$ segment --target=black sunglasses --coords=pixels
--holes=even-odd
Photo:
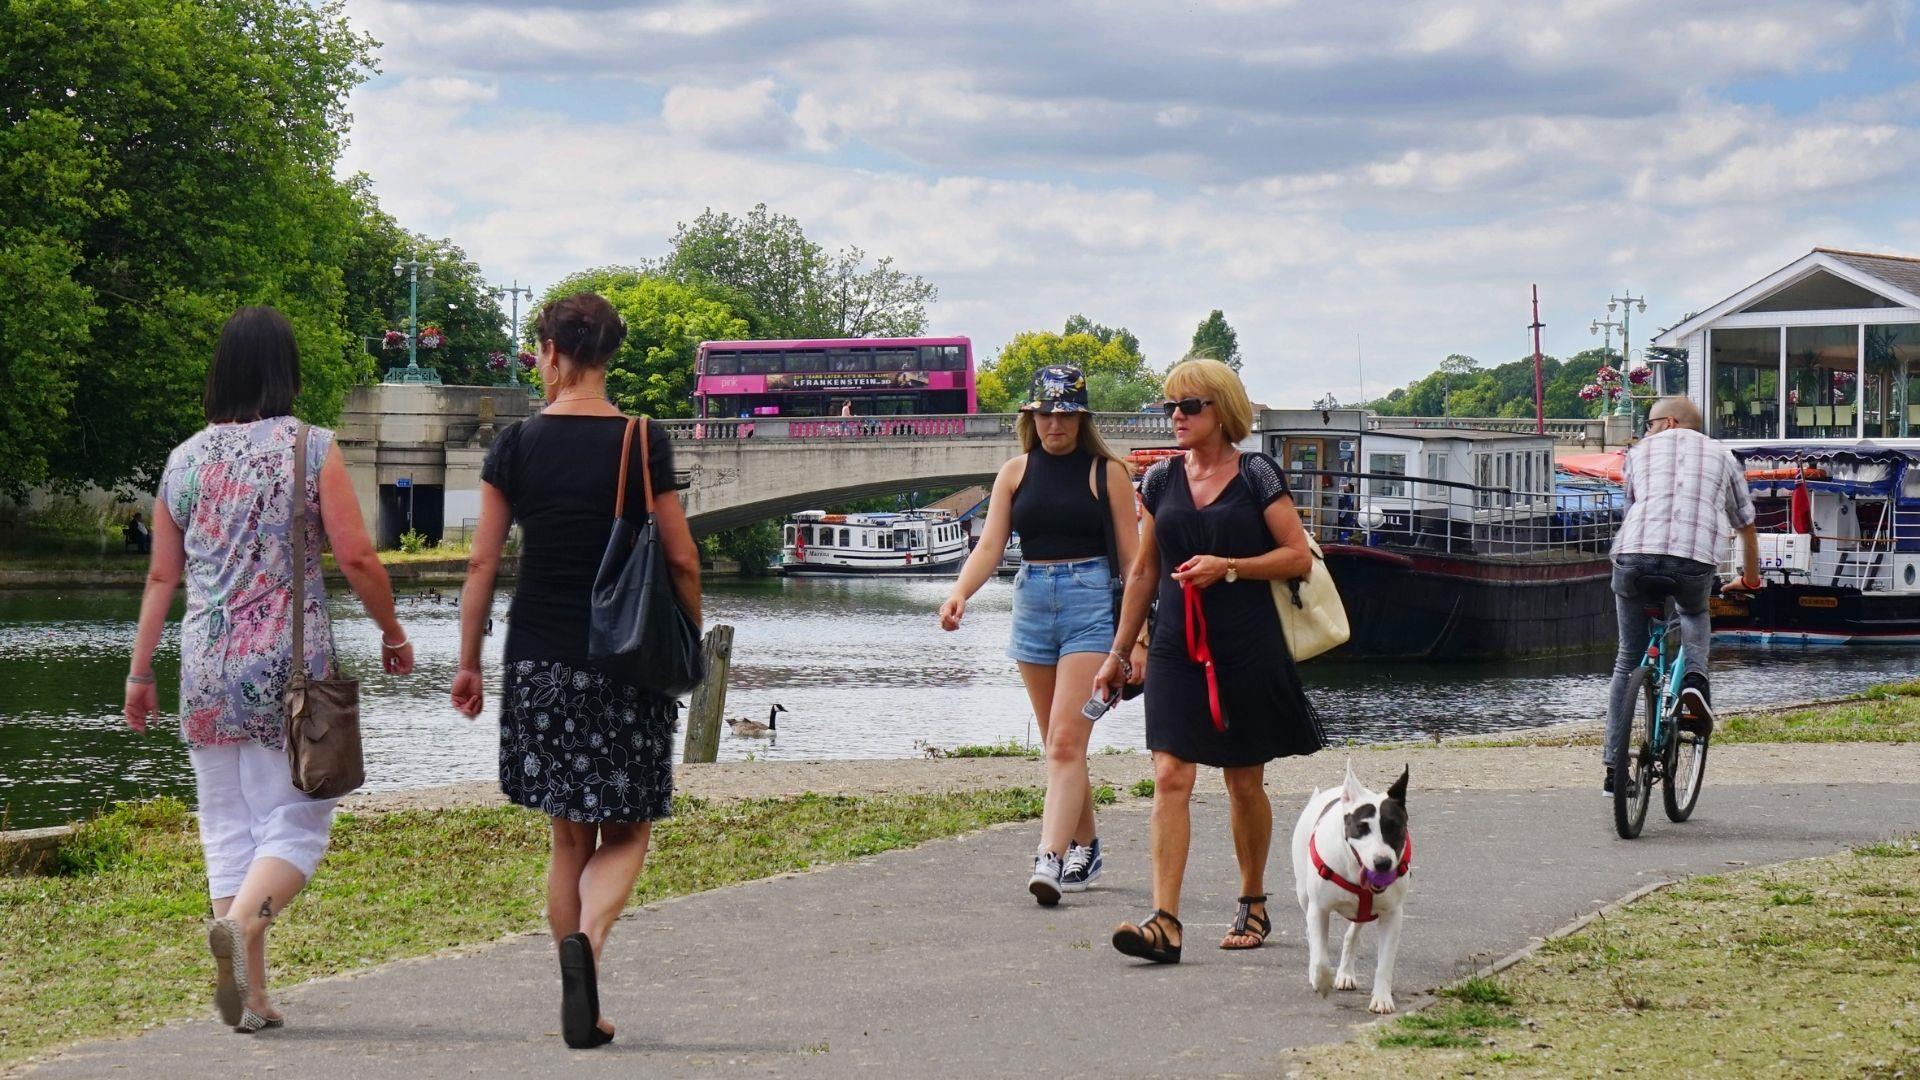
[[[1166,416],[1171,417],[1177,410],[1189,416],[1198,415],[1204,407],[1213,404],[1212,400],[1192,397],[1188,397],[1177,400],[1170,400],[1164,401],[1159,405]]]

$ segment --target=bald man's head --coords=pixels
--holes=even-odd
[[[1698,431],[1703,430],[1703,416],[1697,406],[1686,396],[1669,396],[1658,400],[1653,404],[1649,412],[1649,422],[1658,419],[1671,419],[1676,426]]]

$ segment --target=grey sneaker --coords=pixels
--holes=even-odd
[[[1071,840],[1063,866],[1060,882],[1062,892],[1082,892],[1101,875],[1104,863],[1099,841],[1096,836],[1089,846],[1082,846]]]
[[[1059,901],[1063,892],[1061,882],[1062,862],[1059,856],[1051,852],[1041,851],[1036,855],[1033,873],[1028,886],[1030,892],[1041,906],[1055,906]]]

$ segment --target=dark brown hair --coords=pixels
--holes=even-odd
[[[297,341],[288,320],[273,307],[262,305],[242,308],[229,318],[221,330],[207,375],[203,396],[203,410],[209,423],[246,422],[291,414],[293,402],[301,387]]]
[[[601,368],[621,345],[627,333],[626,325],[612,305],[596,292],[581,292],[548,303],[541,310],[535,325],[539,342],[553,341],[559,353],[568,357],[576,364],[588,368]]]

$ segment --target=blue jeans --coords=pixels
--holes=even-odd
[[[1061,563],[1024,563],[1014,581],[1013,626],[1008,655],[1018,662],[1055,666],[1063,656],[1074,653],[1107,653],[1112,647],[1115,629],[1112,614],[1111,577],[1105,557]]]
[[[1640,578],[1650,575],[1673,578],[1679,585],[1675,598],[1681,643],[1685,649],[1685,671],[1689,675],[1707,676],[1712,623],[1708,605],[1715,573],[1713,565],[1674,556],[1655,554],[1621,554],[1613,557],[1612,590],[1615,595],[1618,630],[1618,646],[1609,695],[1608,720],[1603,758],[1610,765],[1619,742],[1627,736],[1628,718],[1633,705],[1629,698],[1629,679],[1645,655],[1652,624],[1645,610],[1651,602],[1640,596]]]

